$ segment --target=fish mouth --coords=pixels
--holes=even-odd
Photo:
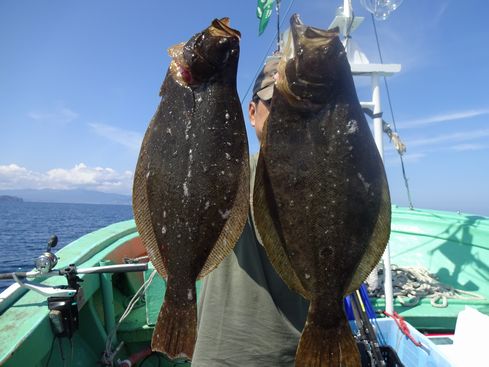
[[[326,89],[330,89],[335,80],[340,77],[336,73],[338,65],[346,55],[342,44],[339,38],[339,29],[335,28],[327,30],[321,29],[303,24],[298,14],[293,14],[290,20],[290,34],[286,43],[281,61],[278,68],[279,72],[279,83],[277,84],[291,100],[299,100],[310,99],[314,94],[323,93]]]
[[[210,77],[223,67],[227,63],[231,53],[236,53],[241,35],[239,31],[234,29],[229,26],[230,21],[228,17],[220,19],[214,19],[209,27],[200,33],[193,36],[188,42],[178,44],[169,48],[168,53],[172,57],[171,70],[177,82],[182,85],[189,86],[196,85]]]
[[[340,55],[343,48],[339,38],[339,28],[337,27],[329,30],[325,30],[309,26],[303,24],[298,14],[294,14],[290,19],[293,44],[293,53],[299,78],[312,83],[320,83],[331,76],[327,67],[333,64],[336,65],[335,60]]]
[[[223,18],[219,19],[214,19],[209,30],[211,36],[224,37],[237,37],[239,40],[241,37],[241,33],[237,30],[234,29],[229,26],[230,22],[230,20],[227,16]]]

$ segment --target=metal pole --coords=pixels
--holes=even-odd
[[[348,18],[351,18],[352,14],[351,4],[351,0],[344,0],[343,9],[344,16]]]
[[[383,131],[381,111],[380,89],[379,80],[379,75],[375,73],[372,76],[372,99],[374,106],[373,112],[374,116],[373,120],[374,130],[374,139],[380,154],[382,161],[384,159],[383,138]]]
[[[372,76],[372,100],[374,104],[374,117],[373,121],[374,129],[374,139],[382,159],[384,161],[383,146],[383,129],[381,111],[380,89],[379,80],[379,75],[375,73]],[[386,307],[386,311],[391,314],[394,310],[393,305],[393,295],[392,278],[390,256],[390,248],[388,243],[383,256],[384,270],[384,288]]]
[[[102,298],[104,314],[105,328],[107,335],[109,335],[116,325],[114,305],[114,301],[112,283],[112,273],[100,273],[100,281],[102,294]],[[105,266],[110,265],[111,262],[107,260],[100,261],[100,266]],[[115,334],[112,340],[113,345],[117,345],[117,337]]]
[[[280,0],[276,0],[276,4],[277,20],[277,51],[279,52],[281,51],[280,42],[280,36],[281,38],[280,31]]]

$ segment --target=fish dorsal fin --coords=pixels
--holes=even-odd
[[[242,168],[239,174],[239,186],[232,209],[230,211],[229,216],[232,220],[227,221],[208,257],[201,271],[198,276],[198,279],[203,278],[220,264],[225,257],[229,255],[240,237],[248,217],[249,207],[249,194],[250,190],[249,177],[249,159],[247,150],[247,146],[244,146],[247,152],[243,152],[243,158]]]
[[[378,218],[371,236],[370,241],[356,270],[345,295],[349,294],[360,288],[361,285],[379,262],[385,250],[385,245],[388,241],[390,235],[391,215],[391,205],[389,191],[385,174],[381,182],[382,187],[381,191],[382,195]]]
[[[270,214],[271,210],[270,206],[273,199],[267,192],[267,173],[262,151],[260,151],[257,165],[253,192],[252,209],[252,214],[255,227],[264,246],[270,261],[274,268],[287,285],[293,290],[307,299],[311,299],[312,296],[306,291],[295,272],[285,251],[283,246],[283,242],[280,238],[273,220]]]

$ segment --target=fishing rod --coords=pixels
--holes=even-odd
[[[354,317],[358,327],[360,335],[360,339],[369,350],[368,353],[372,360],[374,366],[385,367],[386,363],[382,354],[378,340],[374,329],[368,317],[362,300],[357,290],[350,295]]]
[[[9,297],[12,298],[12,294],[21,289],[30,290],[47,297],[47,304],[49,311],[49,319],[52,325],[55,336],[61,336],[71,338],[74,333],[79,327],[79,304],[83,299],[83,295],[80,291],[82,279],[78,275],[90,274],[113,273],[140,272],[144,271],[148,269],[148,263],[122,264],[82,268],[78,268],[74,263],[60,269],[55,268],[58,262],[58,257],[51,251],[58,243],[58,236],[52,236],[48,242],[47,250],[39,256],[35,261],[35,269],[27,272],[13,272],[0,274],[0,280],[12,279],[16,282],[17,288],[8,288],[3,294],[4,298],[0,298],[0,304],[4,302],[8,302]],[[64,276],[67,280],[67,285],[51,286],[30,282],[26,279],[35,279],[52,277],[55,276]]]
[[[58,244],[58,237],[54,234],[48,242],[46,250],[35,261],[35,269],[25,272],[18,272],[0,273],[0,280],[14,280],[20,288],[29,289],[47,297],[71,297],[75,296],[78,290],[81,280],[78,275],[90,274],[111,273],[142,272],[148,269],[148,263],[134,264],[121,264],[82,268],[77,268],[75,264],[71,264],[61,269],[54,269],[58,262],[58,257],[51,251]],[[36,283],[30,283],[25,279],[35,279],[53,277],[55,276],[65,276],[68,282],[68,286],[48,286]]]

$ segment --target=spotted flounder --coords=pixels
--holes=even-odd
[[[296,366],[360,366],[359,354],[343,309],[343,297],[358,288],[380,259],[390,235],[390,198],[384,167],[359,103],[345,51],[339,39],[337,30],[323,30],[303,25],[295,14],[291,19],[292,51],[287,49],[279,65],[278,79],[272,100],[271,111],[265,126],[254,186],[253,211],[256,226],[272,263],[287,284],[310,301],[308,316],[299,344],[296,356]]]
[[[158,317],[152,339],[152,349],[167,354],[170,358],[183,357],[191,360],[196,338],[196,280],[213,270],[233,248],[246,222],[249,208],[249,168],[248,145],[243,116],[236,88],[236,77],[239,54],[240,33],[229,26],[229,19],[213,20],[207,29],[193,36],[190,40],[168,49],[172,60],[161,89],[161,102],[144,136],[136,169],[133,190],[133,211],[138,230],[150,258],[158,272],[168,281],[163,305]]]

